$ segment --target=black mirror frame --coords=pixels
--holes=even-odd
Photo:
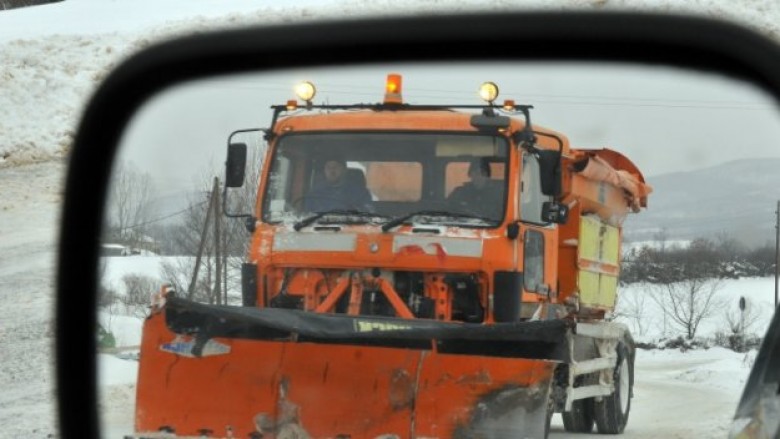
[[[509,60],[553,61],[558,60],[651,63],[714,71],[753,82],[780,100],[780,48],[768,39],[736,25],[698,18],[650,14],[585,12],[573,13],[538,13],[506,12],[495,14],[444,15],[432,17],[383,18],[277,26],[198,35],[157,45],[135,56],[118,67],[97,90],[82,117],[69,162],[64,209],[62,213],[58,262],[56,314],[57,389],[60,435],[65,438],[99,438],[96,396],[95,326],[96,270],[103,205],[115,150],[126,124],[146,99],[174,83],[220,74],[302,67],[387,62]]]

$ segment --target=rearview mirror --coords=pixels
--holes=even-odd
[[[237,143],[228,145],[228,152],[226,164],[226,186],[234,188],[243,186],[244,182],[244,177],[246,165],[247,149],[247,145],[243,143]]]
[[[73,149],[61,232],[57,304],[58,382],[61,432],[65,438],[97,432],[94,330],[98,244],[110,169],[131,120],[154,99],[209,79],[252,74],[279,74],[302,69],[365,66],[369,63],[436,64],[444,62],[474,62],[479,73],[492,73],[495,62],[573,62],[661,64],[674,69],[699,69],[752,82],[780,98],[780,52],[775,45],[747,31],[727,25],[689,18],[618,14],[501,14],[353,21],[253,29],[195,36],[158,45],[134,57],[108,78],[86,110]],[[285,230],[282,240],[263,240],[249,264],[265,260],[271,248],[302,249],[308,252],[360,251],[379,263],[393,258],[382,242],[339,236],[340,224],[326,224],[320,226],[324,239],[311,242],[311,235]],[[472,257],[484,248],[463,238],[477,234],[470,230],[443,245],[439,242],[440,227],[416,227],[390,248],[423,259],[442,261]],[[477,320],[489,301],[473,300],[472,290],[506,277],[516,294],[524,276],[539,276],[546,285],[545,273],[503,272],[493,279],[477,279],[467,276],[437,278],[438,286],[447,284],[462,297],[460,316],[464,321]],[[327,271],[341,264],[336,260],[314,279],[291,284],[285,270],[279,291],[288,308],[302,308],[304,300],[324,309],[361,308],[361,301],[326,300],[313,296],[303,299],[287,293],[309,282],[326,292],[347,291],[345,278],[330,284]],[[180,330],[193,338],[186,341],[165,339],[158,350],[181,356],[225,354],[230,348],[206,334],[194,334],[187,325],[198,310],[181,308]],[[337,329],[381,335],[393,343],[433,332],[430,327],[388,325],[384,320],[355,321]],[[458,175],[463,143],[442,140],[427,156],[443,160],[437,175],[465,181],[466,168]],[[416,313],[428,316],[440,312],[435,301],[396,300],[390,293],[381,272],[368,272],[375,289],[365,296],[385,294],[396,311],[408,305]],[[560,195],[560,155],[545,150],[540,156],[543,195]],[[416,406],[408,396],[414,374],[400,368],[386,382],[393,386],[391,406],[402,411]],[[231,144],[226,166],[228,187],[242,187],[246,165],[246,145]],[[305,197],[289,198],[271,196],[251,209],[278,213],[280,223],[286,214],[306,207]],[[292,420],[298,418],[297,406],[284,398],[301,383],[282,379],[268,386]],[[565,329],[559,321],[551,323],[542,316],[543,300],[525,316],[547,338]],[[451,348],[455,357],[466,349],[500,357],[502,351],[476,338],[466,343],[440,344],[437,349]],[[272,432],[285,419],[258,415],[246,418],[242,433]],[[364,157],[338,159],[336,164],[363,175],[369,188],[372,183]],[[540,203],[549,222],[564,224],[569,210],[564,204]],[[395,143],[380,140],[371,146],[378,152],[376,162],[393,159]],[[560,363],[567,354],[539,343],[532,353]],[[226,314],[205,323],[220,336],[228,336],[239,327],[223,325]],[[324,170],[301,167],[298,172],[310,171],[311,178],[297,183],[314,185],[325,180]],[[484,383],[486,374],[445,379],[455,385]],[[432,194],[444,200],[447,183],[432,187],[430,193],[414,193],[417,202]],[[277,183],[275,196],[296,187],[272,180],[270,174],[260,184],[270,187]],[[502,142],[495,141],[479,153],[483,156],[502,156]],[[540,245],[534,257],[544,256],[544,225],[532,224],[523,227],[536,228]],[[266,165],[275,170],[288,170],[287,157],[276,156]],[[267,279],[260,276],[244,282],[246,289],[266,288]],[[310,330],[301,342],[333,327],[299,327],[298,331]],[[471,213],[463,229],[481,221],[481,212]],[[244,322],[247,313],[225,307],[228,314]],[[370,225],[379,221],[368,210],[359,220]],[[233,435],[233,426],[222,423],[218,434]],[[388,210],[414,197],[388,200]],[[292,152],[303,158],[307,150],[292,143]],[[509,175],[510,166],[486,173]],[[417,175],[417,163],[408,163],[409,175]],[[301,259],[287,259],[291,273]],[[257,276],[256,264],[240,268]],[[334,148],[341,148],[338,137],[327,139]],[[622,350],[609,358],[627,358],[628,351]],[[409,292],[414,290],[416,278],[408,277]],[[296,131],[292,127],[283,133],[293,139]],[[282,335],[298,341],[299,332]],[[416,182],[432,178],[419,172]],[[244,294],[242,304],[257,303]],[[531,434],[540,437],[547,433],[536,428]],[[214,373],[230,372],[230,363]],[[86,395],[91,404],[75,404]],[[296,316],[296,309],[286,309],[288,316]],[[273,326],[290,323],[271,319]],[[503,240],[501,245],[509,246],[517,241]],[[446,161],[456,163],[450,173]],[[337,343],[340,332],[330,338]],[[327,368],[316,379],[327,376]],[[506,128],[503,121],[494,128]],[[555,136],[551,130],[540,134]]]
[[[544,195],[555,197],[559,196],[561,191],[561,180],[562,176],[561,169],[561,155],[559,151],[551,150],[541,150],[537,152],[541,176],[541,190]]]

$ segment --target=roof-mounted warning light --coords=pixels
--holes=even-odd
[[[305,101],[307,106],[311,106],[313,98],[316,94],[316,89],[314,85],[308,81],[300,83],[295,86],[295,92],[299,99]]]
[[[499,92],[498,86],[492,82],[486,82],[480,85],[479,92],[480,97],[491,105],[492,105],[495,100],[498,96]]]
[[[384,104],[399,104],[399,105],[403,103],[402,96],[402,76],[399,74],[388,74],[386,82],[386,91],[384,99]]]

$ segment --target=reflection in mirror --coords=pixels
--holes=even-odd
[[[393,65],[303,70],[218,77],[176,86],[146,102],[124,134],[105,213],[104,247],[124,250],[101,258],[100,355],[103,428],[108,437],[174,432],[180,436],[244,437],[496,437],[506,431],[522,437],[567,437],[578,432],[624,433],[625,437],[703,435],[727,429],[748,370],[741,361],[770,319],[772,262],[766,257],[780,181],[780,121],[777,104],[750,85],[711,74],[648,66],[564,63]],[[498,84],[502,93],[489,104],[480,100],[477,87],[487,80]],[[723,350],[658,350],[676,339],[680,346],[719,344]],[[296,100],[294,85],[305,81],[310,96]],[[562,218],[544,220],[552,205]],[[742,294],[751,312],[735,308]]]

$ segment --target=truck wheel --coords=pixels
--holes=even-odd
[[[628,349],[625,344],[621,342],[617,347],[617,364],[613,375],[615,387],[615,391],[612,395],[604,397],[599,401],[594,401],[594,410],[595,420],[598,432],[602,434],[619,434],[623,432],[627,423],[630,409],[630,398],[632,393],[633,379],[633,355],[630,355]]]
[[[592,398],[583,399],[572,401],[572,410],[569,412],[563,412],[562,417],[565,430],[569,432],[585,433],[589,433],[592,431],[594,423],[594,402]]]
[[[550,395],[548,397],[548,404],[547,408],[546,421],[544,433],[544,439],[548,439],[550,431],[552,418],[555,412],[555,406],[554,401],[552,397],[552,391],[550,391]]]

